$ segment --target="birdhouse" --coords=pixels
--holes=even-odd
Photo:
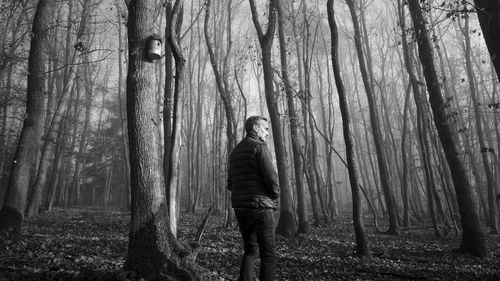
[[[157,35],[153,35],[148,39],[147,44],[147,57],[152,60],[157,60],[161,58],[162,46],[162,42],[161,38]]]

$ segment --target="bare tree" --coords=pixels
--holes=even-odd
[[[51,1],[45,0],[39,0],[32,27],[32,36],[30,48],[30,53],[28,65],[28,85],[27,96],[26,115],[11,170],[6,197],[5,201],[0,212],[0,235],[13,240],[20,238],[25,209],[28,187],[32,169],[33,161],[40,146],[45,114],[45,103],[47,52],[46,48],[47,42],[47,36],[49,28],[49,22],[51,15]]]
[[[127,137],[126,112],[124,107],[123,96],[123,68],[124,60],[123,58],[125,53],[126,44],[123,44],[123,28],[122,17],[124,13],[120,7],[119,0],[115,0],[115,5],[117,12],[118,45],[118,94],[119,113],[121,132],[121,144],[123,153],[125,160],[123,165],[125,172],[125,189],[126,193],[125,200],[124,209],[129,209],[130,207],[129,197],[130,191],[130,176],[129,155]]]
[[[472,60],[472,49],[471,44],[469,22],[468,18],[464,18],[462,24],[462,19],[458,19],[457,22],[461,32],[464,37],[464,41],[461,45],[464,52],[466,71],[468,79],[469,89],[475,114],[475,120],[477,135],[481,153],[481,157],[487,184],[488,202],[488,219],[492,234],[498,234],[498,221],[494,178],[489,159],[488,160],[489,151],[485,148],[487,147],[485,137],[485,133],[483,128],[482,115],[480,108],[480,102],[478,98],[477,87],[475,81]]]
[[[386,233],[395,234],[399,234],[399,226],[397,214],[397,209],[390,179],[390,175],[388,170],[387,163],[382,142],[382,137],[375,104],[373,90],[370,85],[368,74],[361,42],[360,29],[356,13],[354,0],[347,0],[346,2],[350,11],[354,28],[354,38],[361,72],[369,106],[371,130],[372,131],[378,162],[377,160],[379,171],[381,184],[385,199],[389,220],[389,228]]]
[[[298,204],[298,227],[297,231],[300,233],[309,233],[309,226],[305,193],[303,169],[303,162],[301,157],[300,138],[299,133],[300,129],[299,118],[295,108],[293,92],[288,73],[287,49],[284,31],[284,19],[286,18],[283,12],[280,1],[277,1],[278,23],[279,40],[280,46],[281,69],[282,77],[287,98],[287,103],[289,115],[290,129],[294,170]]]
[[[346,149],[347,166],[349,174],[349,178],[351,187],[353,206],[353,220],[357,245],[357,254],[361,256],[371,257],[371,253],[368,240],[364,229],[358,179],[354,148],[354,140],[350,122],[349,108],[348,107],[347,98],[341,75],[341,72],[338,61],[338,34],[334,11],[334,0],[327,0],[327,6],[328,18],[331,34],[331,42],[332,66],[339,99],[339,106],[342,114],[343,132]]]
[[[169,226],[169,210],[165,200],[164,180],[158,152],[156,113],[150,109],[156,106],[155,63],[146,57],[146,41],[151,38],[154,26],[153,15],[155,11],[155,6],[153,2],[134,0],[128,4],[129,16],[128,26],[129,58],[129,67],[127,77],[127,104],[131,177],[131,217],[128,252],[125,267],[130,270],[137,272],[140,276],[151,278],[164,274],[173,280],[203,280],[206,276],[204,271],[194,263],[193,257],[185,247],[178,243]],[[176,23],[176,17],[180,14],[182,1],[177,0],[174,6],[172,20],[169,24]],[[176,162],[171,163],[170,168],[176,167]],[[171,146],[178,149],[178,143]],[[178,157],[174,153],[171,157]]]
[[[220,95],[224,108],[226,120],[227,153],[228,157],[236,144],[236,135],[237,127],[234,109],[231,99],[231,91],[228,79],[229,73],[228,59],[231,53],[231,47],[232,43],[231,38],[231,27],[232,23],[231,10],[231,1],[228,2],[227,7],[227,14],[228,18],[227,27],[227,38],[228,43],[227,50],[222,63],[218,62],[213,49],[208,28],[210,17],[210,10],[211,0],[206,0],[206,10],[204,26],[204,30],[205,40],[216,82],[217,89]],[[225,225],[227,226],[232,223],[231,208],[229,203],[228,205]]]
[[[284,142],[279,113],[277,94],[274,90],[273,77],[273,72],[271,62],[271,54],[276,24],[277,12],[276,8],[278,0],[270,0],[269,4],[267,28],[265,34],[259,21],[255,0],[249,0],[250,4],[253,21],[261,47],[262,55],[262,65],[264,76],[265,96],[271,123],[275,150],[276,154],[279,178],[281,206],[279,219],[276,232],[284,236],[292,236],[295,232],[295,219],[293,213],[292,201],[287,168],[286,157],[284,146]]]
[[[488,257],[489,253],[476,209],[476,205],[473,198],[472,188],[464,166],[459,156],[457,148],[450,129],[444,109],[445,108],[437,75],[433,60],[433,54],[425,22],[419,2],[415,0],[409,0],[408,3],[417,38],[419,56],[424,72],[430,104],[433,112],[434,120],[442,146],[444,150],[447,162],[451,171],[460,213],[463,233],[460,248],[460,250],[479,257]]]

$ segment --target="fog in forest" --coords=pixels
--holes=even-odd
[[[388,228],[389,233],[400,234],[402,229],[427,225],[436,233],[465,233],[462,241],[482,241],[477,248],[461,245],[461,249],[476,256],[486,256],[483,233],[498,234],[497,194],[500,177],[500,101],[498,96],[499,72],[499,11],[483,7],[485,1],[384,1],[380,0],[338,1],[314,0],[267,1],[221,0],[150,1],[142,6],[133,1],[108,0],[0,1],[0,205],[24,219],[35,219],[42,213],[65,208],[91,208],[128,213],[138,197],[138,209],[162,202],[168,205],[170,229],[175,233],[182,213],[205,213],[211,206],[227,227],[234,223],[226,184],[229,153],[244,136],[244,122],[252,114],[267,117],[271,128],[267,143],[280,176],[281,195],[277,234],[308,232],[301,225],[330,225],[342,216],[351,218],[355,225],[369,224],[371,228]],[[356,227],[357,246],[361,248],[363,231]],[[492,25],[479,24],[486,17]]]

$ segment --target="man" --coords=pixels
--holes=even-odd
[[[229,162],[228,188],[231,192],[231,200],[238,222],[244,245],[244,253],[240,269],[239,280],[253,280],[254,270],[254,260],[259,250],[261,263],[260,270],[260,281],[274,280],[276,269],[275,243],[273,211],[277,209],[277,200],[279,196],[279,188],[277,172],[273,164],[270,152],[266,144],[269,126],[266,118],[259,116],[251,116],[245,122],[246,137],[234,148],[230,155]]]

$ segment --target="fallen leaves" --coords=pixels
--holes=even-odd
[[[435,238],[430,230],[423,229],[406,232],[402,235],[396,236],[375,233],[373,229],[367,228],[373,254],[373,259],[365,259],[356,256],[352,226],[348,223],[338,223],[332,226],[312,228],[309,234],[303,234],[287,239],[277,236],[278,263],[277,280],[460,280],[500,280],[500,237],[496,235],[487,235],[488,243],[493,256],[485,260],[458,254],[453,251],[459,242],[459,237]],[[135,280],[134,274],[122,271],[127,251],[129,215],[125,213],[114,213],[95,210],[68,210],[58,209],[53,212],[44,214],[35,220],[27,221],[23,229],[23,239],[18,243],[5,243],[5,251],[0,252],[0,280]],[[212,280],[233,280],[237,278],[242,247],[240,235],[236,228],[229,229],[221,227],[223,219],[221,215],[212,217],[201,242],[201,250],[196,261],[211,272]],[[180,220],[178,238],[184,242],[192,241],[202,216],[183,214]],[[349,222],[347,217],[339,220]]]

